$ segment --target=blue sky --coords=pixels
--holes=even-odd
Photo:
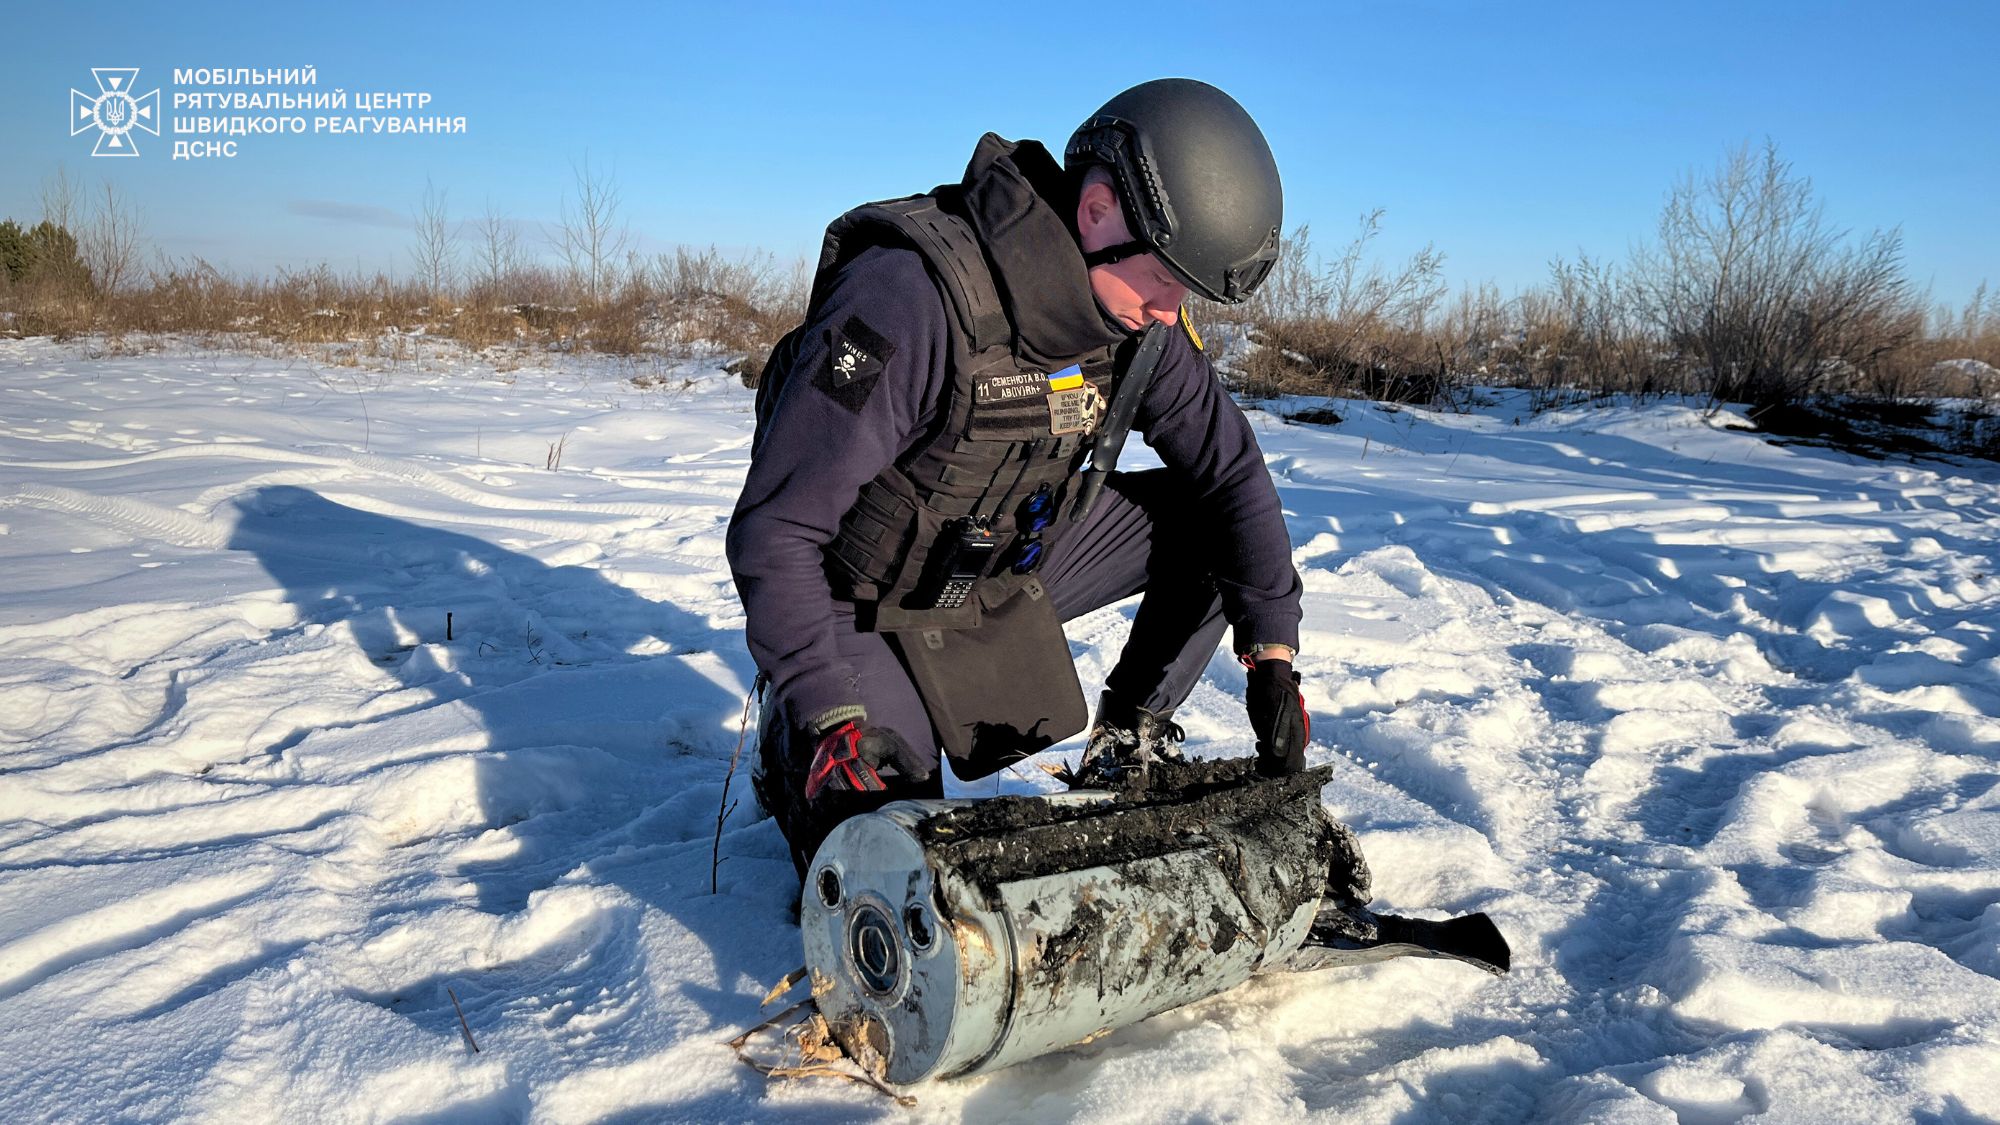
[[[1685,170],[1713,165],[1732,145],[1774,139],[1844,227],[1902,227],[1911,276],[1941,300],[1961,302],[1983,278],[2000,283],[1999,3],[1459,3],[863,5],[498,3],[457,6],[52,3],[32,0],[7,8],[7,59],[0,81],[0,215],[34,217],[39,184],[60,164],[90,185],[109,179],[141,207],[154,244],[248,272],[313,263],[408,272],[408,217],[431,179],[462,215],[491,205],[525,223],[554,219],[576,160],[614,171],[632,228],[648,250],[685,243],[808,254],[828,219],[852,204],[954,181],[981,131],[1060,142],[1083,116],[1118,89],[1153,76],[1197,76],[1232,92],[1264,125],[1286,179],[1288,225],[1307,221],[1330,252],[1366,209],[1385,208],[1381,254],[1394,258],[1434,241],[1454,283],[1535,284],[1558,255],[1617,255],[1651,231],[1663,192]],[[69,88],[95,89],[90,67],[140,66],[137,89],[170,92],[174,67],[316,67],[319,89],[428,90],[435,111],[468,117],[465,137],[243,137],[235,160],[171,162],[171,135],[142,138],[139,160],[91,159],[91,135],[67,135]]]

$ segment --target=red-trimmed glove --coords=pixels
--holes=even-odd
[[[830,730],[817,741],[804,792],[810,802],[830,790],[860,792],[882,791],[888,787],[879,771],[886,766],[894,767],[894,777],[914,782],[927,779],[933,770],[900,735],[886,728],[863,726],[849,720]]]
[[[1304,750],[1309,739],[1310,723],[1299,687],[1300,679],[1289,661],[1270,659],[1252,662],[1247,656],[1244,661],[1248,668],[1246,699],[1246,709],[1257,740],[1258,773],[1270,777],[1288,776],[1302,771],[1305,766]]]

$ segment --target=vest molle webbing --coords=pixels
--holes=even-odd
[[[972,226],[950,210],[957,188],[945,187],[930,195],[861,206],[837,219],[828,230],[814,284],[814,307],[840,266],[867,247],[883,244],[906,246],[922,254],[951,312],[949,408],[928,438],[862,488],[829,552],[836,593],[872,605],[875,628],[970,627],[978,623],[981,605],[994,606],[1024,586],[1029,577],[1010,572],[1018,551],[1017,516],[1030,497],[1046,487],[1059,506],[1109,392],[1115,365],[1110,347],[1074,357],[1054,371],[1018,358],[1006,309]],[[974,595],[956,607],[932,606],[933,551],[952,549],[963,523],[971,520],[1000,543],[981,568]],[[1060,518],[1039,535],[1045,551],[1061,533]],[[782,343],[772,366],[787,357]]]

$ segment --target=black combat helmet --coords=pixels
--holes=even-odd
[[[1145,82],[1116,95],[1080,126],[1066,145],[1065,164],[1072,175],[1080,177],[1087,166],[1102,165],[1113,175],[1133,241],[1085,255],[1092,266],[1143,253],[1154,252],[1191,291],[1216,302],[1243,302],[1264,279],[1277,259],[1282,219],[1282,187],[1273,155],[1257,124],[1233,98],[1215,87],[1192,79],[1169,78]]]

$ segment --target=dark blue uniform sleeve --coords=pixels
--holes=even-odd
[[[860,703],[859,692],[835,650],[833,595],[823,569],[822,555],[863,486],[924,436],[946,396],[948,337],[944,299],[916,251],[876,246],[860,254],[840,271],[808,328],[763,437],[727,531],[727,554],[746,615],[747,642],[758,667],[770,673],[794,723]]]
[[[1246,652],[1255,644],[1282,644],[1297,649],[1301,616],[1302,581],[1291,560],[1292,549],[1280,502],[1249,421],[1217,378],[1208,360],[1177,327],[1134,423],[1165,464],[1187,479],[1214,533],[1216,576],[1226,619],[1235,627],[1235,651]]]

